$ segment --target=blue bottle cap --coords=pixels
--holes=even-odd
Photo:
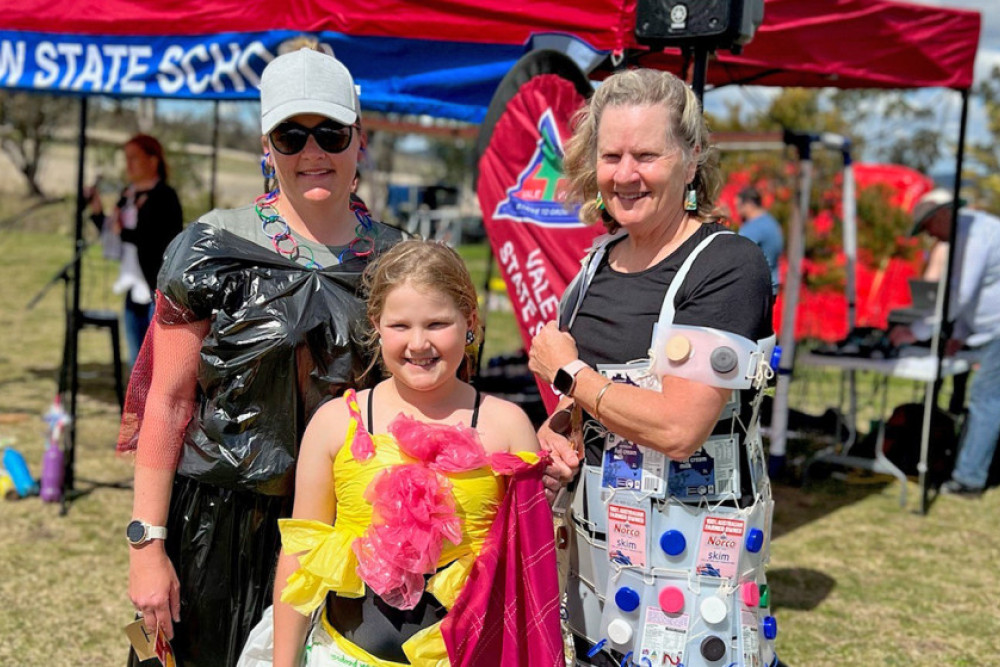
[[[676,556],[684,552],[686,548],[686,540],[683,534],[677,530],[672,529],[663,532],[660,538],[660,545],[662,550],[667,554],[671,556]]]
[[[745,547],[748,552],[755,553],[759,552],[763,546],[764,536],[763,531],[757,528],[752,528],[748,533],[745,540]]]
[[[620,609],[625,612],[631,612],[638,608],[640,601],[639,593],[630,587],[624,586],[619,588],[615,595],[615,602]]]
[[[775,617],[771,616],[767,616],[762,620],[763,634],[766,639],[771,640],[775,638],[777,634],[777,623]]]
[[[782,354],[782,349],[780,345],[775,345],[773,349],[770,361],[770,366],[773,371],[777,372]]]

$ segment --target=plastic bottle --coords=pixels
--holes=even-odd
[[[3,458],[3,465],[13,481],[15,489],[20,497],[24,497],[38,493],[38,485],[32,476],[24,458],[20,452],[8,446],[4,451]]]
[[[55,440],[50,440],[49,445],[43,456],[40,494],[43,501],[48,502],[57,502],[61,500],[64,475],[64,457],[62,449]]]
[[[64,455],[60,443],[63,430],[69,419],[66,413],[62,408],[60,398],[57,394],[44,419],[48,425],[48,446],[43,456],[40,494],[44,502],[57,502],[61,500],[64,475]]]

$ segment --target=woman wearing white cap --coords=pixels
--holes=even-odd
[[[278,518],[289,514],[297,447],[307,420],[323,401],[355,386],[368,361],[354,333],[365,312],[356,288],[367,262],[401,238],[397,230],[373,221],[352,190],[363,140],[357,96],[351,74],[337,59],[315,50],[305,49],[279,56],[266,67],[261,78],[263,169],[268,192],[244,208],[213,211],[186,229],[169,247],[159,278],[155,322],[132,377],[119,445],[121,451],[135,450],[135,501],[127,536],[130,543],[130,597],[151,633],[159,626],[171,641],[179,667],[234,665],[248,633],[271,600],[273,571],[279,547]]]

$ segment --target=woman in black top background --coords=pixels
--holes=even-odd
[[[123,191],[111,215],[105,216],[97,187],[93,191],[90,201],[93,222],[103,231],[120,237],[122,269],[113,289],[117,293],[125,293],[124,317],[130,367],[134,364],[140,347],[149,327],[153,311],[152,293],[165,251],[171,240],[182,230],[183,222],[182,208],[176,192],[167,182],[168,170],[162,146],[156,138],[145,134],[136,134],[123,145],[128,184]]]

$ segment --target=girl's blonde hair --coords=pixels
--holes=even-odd
[[[580,216],[582,222],[589,224],[602,220],[610,233],[620,228],[606,211],[598,208],[595,201],[598,191],[596,166],[598,129],[605,109],[611,107],[646,106],[660,105],[664,108],[663,123],[669,144],[675,144],[681,150],[685,165],[695,162],[696,170],[693,182],[698,201],[697,216],[702,219],[712,217],[715,201],[721,186],[717,152],[710,144],[709,132],[697,98],[689,86],[671,73],[648,69],[632,69],[618,72],[607,78],[597,89],[589,102],[574,117],[574,133],[567,144],[564,161],[564,171],[569,183],[567,203],[581,203]]]
[[[478,352],[478,346],[483,337],[482,325],[479,317],[477,293],[463,259],[453,249],[442,243],[422,240],[407,240],[396,245],[367,267],[363,276],[363,286],[367,299],[367,312],[368,328],[364,341],[373,358],[366,375],[381,359],[378,349],[378,334],[373,324],[381,319],[388,294],[395,288],[407,284],[418,289],[433,290],[449,297],[463,316],[472,323],[473,341],[466,345],[464,359],[458,371],[458,378],[468,382],[475,374]]]

